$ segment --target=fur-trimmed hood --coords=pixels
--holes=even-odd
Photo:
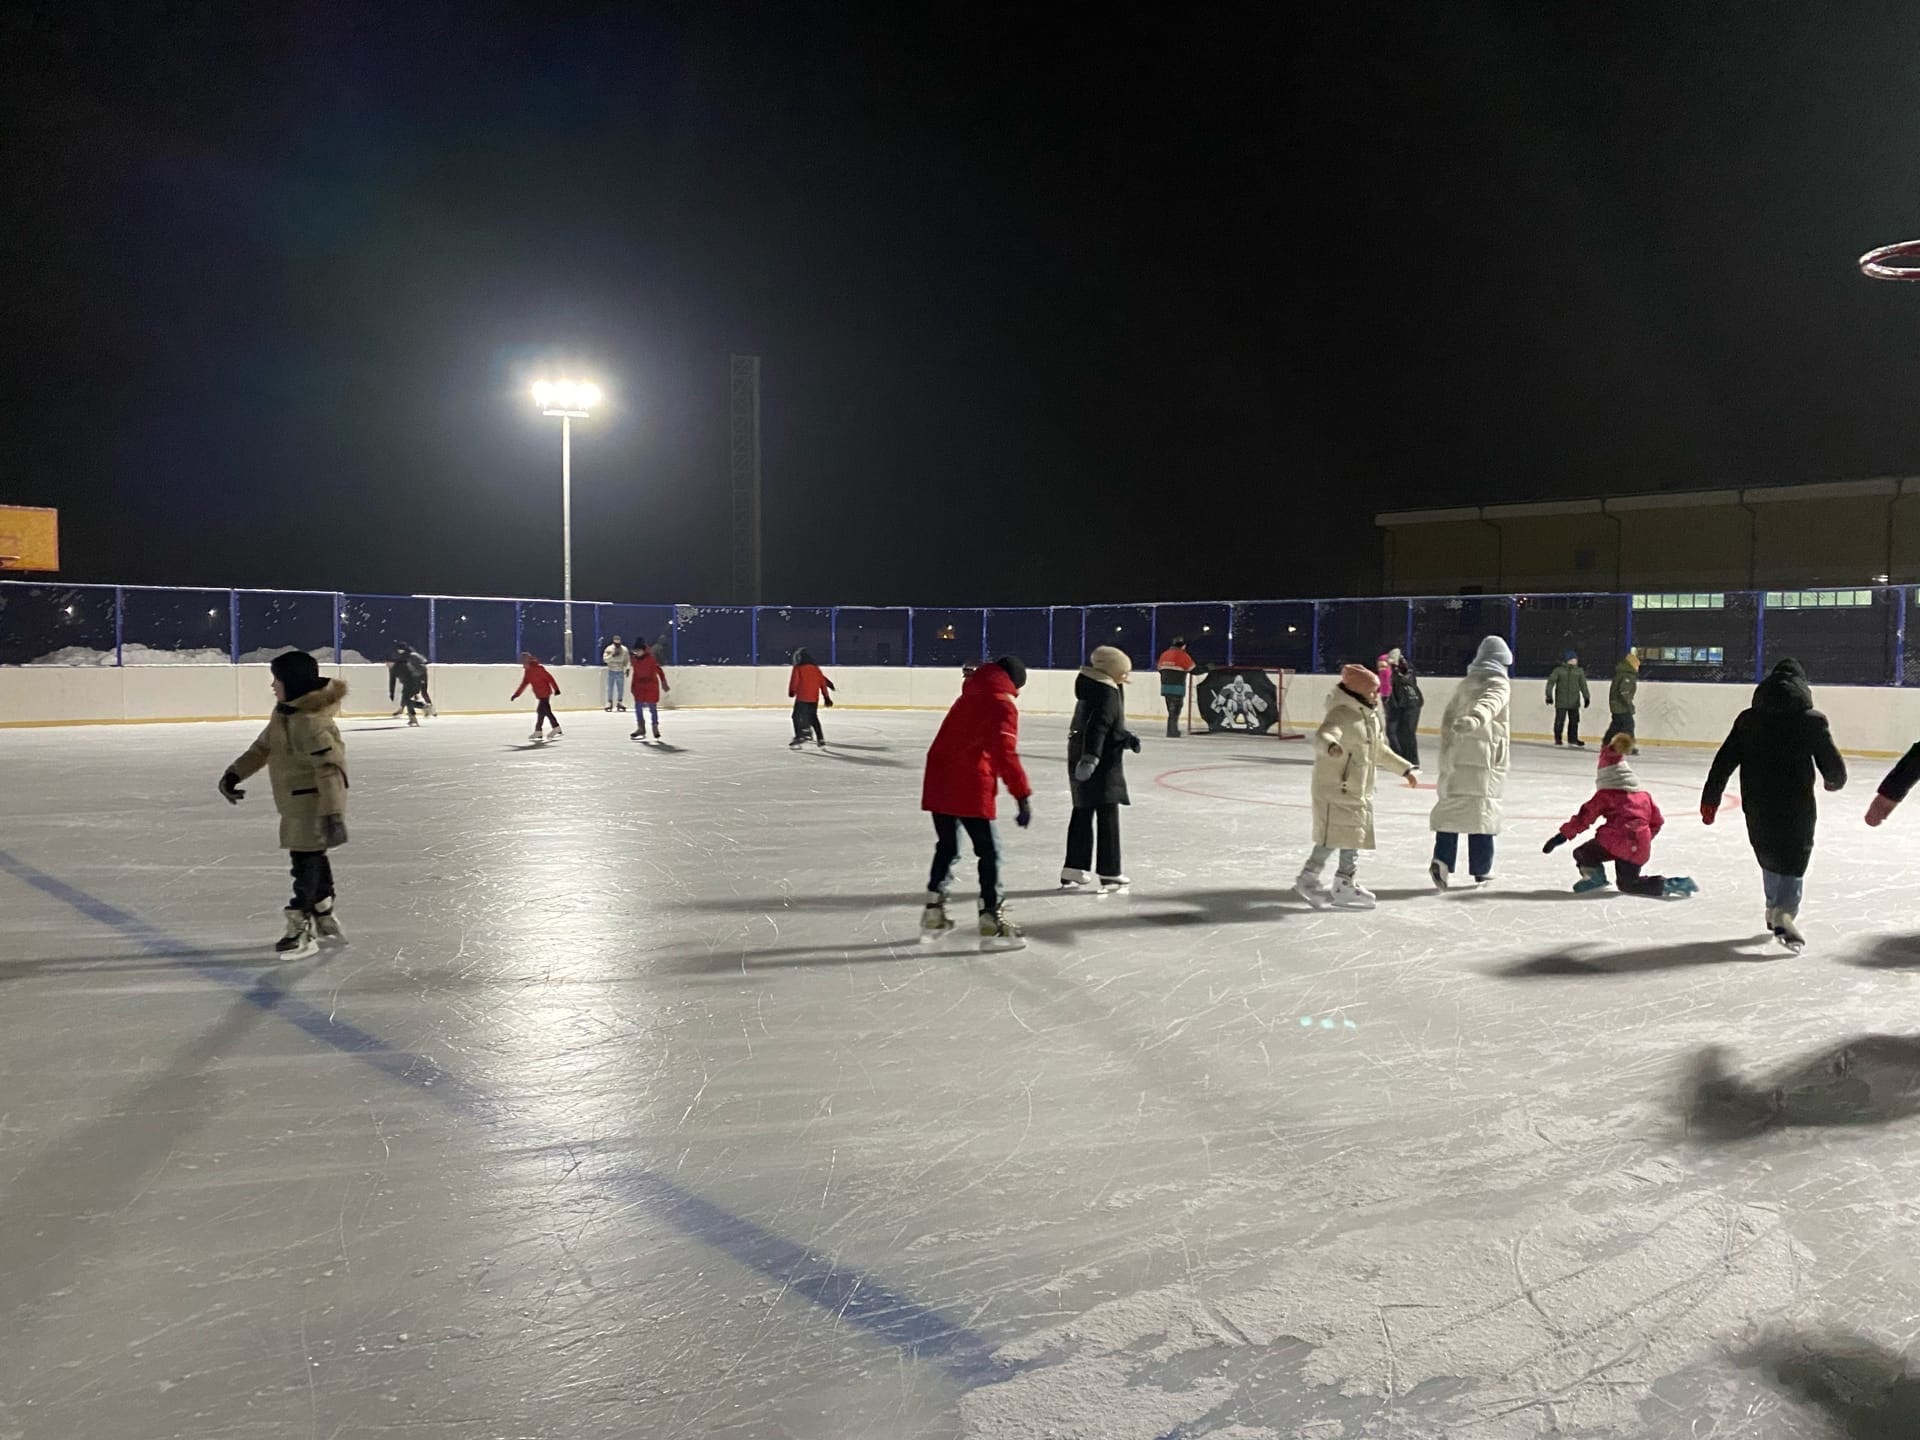
[[[317,713],[330,707],[339,708],[349,691],[346,680],[335,678],[324,681],[318,689],[308,692],[292,701],[280,703],[276,708],[281,713]]]

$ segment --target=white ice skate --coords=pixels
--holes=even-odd
[[[979,913],[978,927],[981,951],[1015,950],[1025,947],[1024,931],[1008,917],[1003,906],[997,910],[982,909]]]
[[[302,959],[317,953],[312,924],[308,916],[300,910],[289,908],[284,911],[286,930],[283,936],[274,946],[275,957],[281,959]]]
[[[1441,861],[1436,859],[1429,863],[1429,876],[1436,890],[1443,892],[1449,888],[1450,880],[1450,873],[1446,865]]]
[[[1060,885],[1064,888],[1075,888],[1087,885],[1093,879],[1090,871],[1068,867],[1061,870],[1060,877]]]
[[[1131,884],[1131,878],[1123,874],[1112,876],[1099,876],[1100,891],[1104,894],[1118,893],[1129,888]]]
[[[317,903],[312,920],[313,928],[320,942],[346,944],[346,938],[337,917],[334,899],[329,897]]]
[[[955,929],[955,924],[946,911],[944,896],[930,893],[928,901],[924,907],[920,921],[920,942],[924,944],[936,942]]]
[[[529,740],[535,742],[540,742],[544,741],[544,731],[537,730],[529,735]]]
[[[1294,887],[1297,894],[1315,909],[1326,909],[1332,906],[1334,900],[1321,875],[1304,869],[1297,878]]]
[[[1770,912],[1770,927],[1776,940],[1791,952],[1798,953],[1804,950],[1806,943],[1805,935],[1797,928],[1796,915],[1781,908]]]
[[[1376,896],[1351,877],[1336,876],[1330,893],[1331,903],[1335,908],[1356,909],[1371,909],[1376,907]]]

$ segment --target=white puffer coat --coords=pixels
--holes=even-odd
[[[1469,671],[1452,695],[1440,727],[1439,758],[1436,782],[1438,797],[1429,821],[1432,831],[1493,835],[1501,831],[1504,784],[1510,764],[1510,681],[1503,675]]]
[[[1325,718],[1314,734],[1315,762],[1311,785],[1314,843],[1337,849],[1373,849],[1375,845],[1373,803],[1378,768],[1383,767],[1403,776],[1415,768],[1412,763],[1392,751],[1386,743],[1384,722],[1379,705],[1368,705],[1346,689],[1336,686],[1328,695]]]

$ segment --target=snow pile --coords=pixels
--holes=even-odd
[[[159,649],[136,643],[128,643],[122,647],[123,663],[128,666],[145,665],[227,665],[232,663],[227,650],[213,648]],[[112,667],[116,663],[114,651],[80,646],[68,646],[26,662],[30,666]],[[289,647],[251,649],[240,656],[241,664],[265,664]],[[322,666],[334,665],[333,648],[325,647],[309,651]],[[342,664],[372,664],[357,650],[346,649],[342,651]]]

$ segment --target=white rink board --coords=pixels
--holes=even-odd
[[[1425,880],[1427,791],[1382,793],[1374,913],[1311,913],[1285,892],[1309,840],[1304,744],[1146,737],[1124,823],[1131,896],[1056,894],[1065,807],[1062,721],[1029,716],[1023,742],[1038,788],[1034,829],[1001,826],[1007,881],[1033,944],[1015,955],[915,942],[930,832],[916,801],[933,715],[829,711],[829,753],[788,753],[779,713],[669,712],[666,750],[629,742],[625,717],[569,715],[565,741],[529,747],[524,716],[350,721],[353,842],[335,858],[350,946],[306,963],[262,966],[286,886],[264,776],[236,811],[212,787],[256,722],[0,732],[0,1435],[498,1437],[1364,1437],[1606,1440],[1902,1434],[1904,1391],[1859,1381],[1845,1407],[1814,1392],[1836,1355],[1898,1357],[1920,1306],[1910,1237],[1920,1169],[1920,895],[1912,865],[1920,809],[1873,833],[1858,823],[1881,764],[1827,797],[1797,959],[1757,935],[1761,895],[1736,808],[1707,830],[1694,809],[1706,754],[1674,749],[1638,761],[1670,821],[1654,859],[1704,887],[1687,903],[1570,896],[1571,863],[1538,847],[1590,791],[1594,755],[1520,746],[1495,888],[1436,897]]]

